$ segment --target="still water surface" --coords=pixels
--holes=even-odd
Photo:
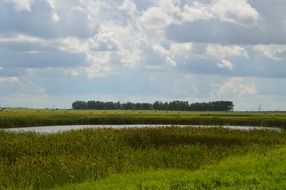
[[[74,130],[90,128],[112,128],[117,129],[126,128],[130,128],[157,127],[169,127],[174,126],[181,127],[185,127],[189,126],[194,127],[209,128],[213,127],[217,127],[219,126],[210,125],[66,125],[64,126],[44,126],[34,127],[14,128],[4,129],[4,131],[17,132],[26,132],[47,133],[54,133],[67,131]],[[247,130],[245,131],[254,130],[265,130],[282,131],[282,129],[281,128],[267,127],[263,127],[243,126],[233,126],[223,125],[225,126],[220,126],[219,127],[231,129],[242,130]]]

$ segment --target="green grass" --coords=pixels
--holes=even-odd
[[[277,148],[263,154],[253,153],[243,156],[235,156],[222,160],[219,164],[212,166],[208,166],[195,171],[178,169],[155,170],[151,170],[144,172],[131,173],[111,176],[105,179],[92,182],[87,182],[80,184],[75,184],[63,187],[56,188],[53,190],[65,190],[69,189],[78,190],[111,190],[109,189],[124,190],[145,190],[149,189],[156,190],[204,190],[208,189],[213,190],[217,189],[224,190],[236,189],[277,190],[286,189],[286,166],[285,162],[286,158],[286,145],[281,148]]]
[[[99,110],[67,110],[45,109],[6,109],[0,112],[0,128],[24,127],[35,126],[60,125],[97,124],[176,124],[221,125],[242,125],[257,126],[280,127],[284,128],[286,125],[286,112],[193,112],[171,111],[133,110]]]
[[[148,172],[150,170],[179,170],[194,171],[205,166],[215,164],[229,156],[242,155],[252,152],[259,154],[264,153],[276,146],[286,144],[285,132],[263,131],[240,131],[217,128],[188,128],[169,127],[165,128],[151,128],[129,129],[89,129],[53,134],[19,133],[13,133],[0,131],[0,189],[43,189],[72,184],[103,179],[111,175],[135,172]]]

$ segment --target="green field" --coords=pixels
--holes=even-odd
[[[168,189],[172,190],[201,189],[285,189],[286,167],[284,163],[286,156],[286,134],[285,130],[280,131],[258,130],[243,131],[218,128],[174,127],[151,128],[101,129],[87,129],[50,134],[39,134],[31,132],[21,133],[16,133],[0,130],[0,189],[131,189]],[[28,109],[5,109],[0,112],[0,128],[55,125],[80,124],[180,124],[239,125],[272,126],[285,128],[286,112],[188,112],[166,111],[118,111],[74,110]]]
[[[222,162],[229,157],[240,157],[246,154],[255,160],[258,155],[263,155],[279,146],[286,146],[286,132],[262,131],[242,131],[217,128],[165,127],[167,128],[115,129],[89,129],[53,134],[19,133],[0,132],[0,189],[45,189],[59,187],[70,189],[74,186],[80,189],[95,186],[99,183],[107,188],[117,186],[117,178],[120,179],[118,183],[123,189],[130,178],[130,189],[137,189],[155,189],[153,187],[175,186],[168,189],[189,189],[182,187],[191,185],[193,180],[197,179],[199,184],[205,182],[207,186],[212,182],[211,169],[201,172],[207,165],[216,167],[217,163]],[[153,176],[160,179],[157,184],[153,181],[147,180]],[[230,180],[230,186],[233,185],[229,176],[221,176],[223,181]],[[233,162],[233,167],[240,167],[236,158]],[[253,171],[253,175],[260,179],[260,172]],[[278,159],[277,163],[285,162],[274,154],[273,158]],[[205,180],[200,178],[204,175],[208,176]],[[282,180],[282,176],[277,175],[278,180]],[[277,168],[273,167],[274,177]],[[218,177],[224,173],[216,173]],[[74,184],[84,183],[82,186]],[[231,165],[231,160],[226,162]],[[198,174],[192,173],[197,170]],[[233,170],[235,176],[237,171]],[[218,172],[221,169],[214,169]]]
[[[274,149],[263,154],[249,154],[245,156],[233,156],[221,161],[221,162],[216,165],[204,167],[198,170],[194,171],[178,169],[156,170],[151,170],[141,173],[137,172],[120,175],[114,175],[105,179],[93,182],[87,182],[80,184],[67,185],[67,186],[55,188],[54,190],[67,190],[71,189],[76,190],[88,190],[92,189],[97,190],[103,190],[118,189],[127,190],[139,189],[167,190],[165,189],[174,190],[178,189],[185,190],[203,190],[207,189],[214,190],[244,189],[269,190],[279,190],[286,189],[286,166],[285,162],[286,156],[286,146]]]
[[[122,110],[103,110],[99,111],[95,110],[68,110],[46,109],[6,109],[0,112],[0,128],[23,127],[36,126],[59,125],[94,124],[180,124],[217,125],[244,125],[251,126],[284,127],[286,126],[286,112],[193,112],[171,111],[148,111],[128,110],[130,111]]]

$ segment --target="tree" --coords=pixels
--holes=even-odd
[[[80,101],[75,101],[72,105],[73,109],[95,109],[100,110],[109,109],[113,110],[115,109],[132,110],[136,109],[137,110],[163,110],[192,111],[232,111],[234,106],[233,102],[229,101],[216,101],[205,103],[206,102],[198,103],[193,103],[189,104],[189,102],[185,101],[181,101],[177,100],[169,102],[165,102],[157,101],[152,104],[148,103],[135,103],[129,102],[125,103],[115,102],[107,102],[97,101],[91,100],[93,101],[86,101],[88,102]]]

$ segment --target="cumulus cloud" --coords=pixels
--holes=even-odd
[[[92,0],[43,0],[39,1],[31,0],[1,0],[0,5],[0,76],[1,90],[7,88],[7,94],[18,93],[27,94],[26,88],[38,93],[38,97],[45,97],[45,93],[66,95],[66,93],[75,94],[80,90],[84,93],[105,94],[111,93],[110,97],[115,97],[119,94],[131,93],[133,97],[140,97],[154,92],[151,96],[169,99],[177,97],[183,98],[195,96],[197,100],[206,99],[216,87],[216,97],[229,97],[255,95],[262,91],[261,84],[258,91],[256,80],[260,78],[276,78],[280,80],[286,78],[285,64],[281,64],[286,57],[285,12],[286,3],[281,0],[270,1],[266,0],[151,0],[142,1],[136,0],[120,0],[116,1]],[[72,88],[68,87],[70,83],[75,84]],[[277,95],[277,90],[270,90]],[[123,82],[117,82],[124,77]]]
[[[172,43],[170,47],[170,49],[171,53],[175,55],[179,55],[186,56],[194,54],[194,53],[196,50],[193,46],[193,44],[191,43]]]
[[[94,34],[97,28],[98,24],[95,20],[91,20],[88,13],[84,9],[81,4],[74,4],[70,1],[59,1],[62,3],[51,3],[51,1],[27,1],[29,0],[22,1],[18,1],[14,0],[16,1],[12,4],[8,1],[0,1],[0,22],[1,26],[0,33],[7,35],[16,34],[20,33],[23,34],[47,38],[61,37],[74,36],[81,38],[85,38],[90,36]],[[19,7],[20,8],[15,9],[14,6]],[[17,9],[24,10],[26,11],[20,11]]]
[[[31,6],[33,1],[31,0],[12,0],[11,2],[13,3],[16,10],[19,11],[31,11]]]
[[[282,60],[286,58],[286,45],[256,45],[258,46],[254,46],[254,50],[255,50],[261,53],[267,57],[276,60]]]
[[[155,2],[154,6],[150,6],[148,9],[143,11],[141,15],[138,19],[140,26],[144,32],[150,39],[151,40],[161,41],[164,39],[165,33],[165,28],[170,25],[174,23],[178,23],[180,22],[179,17],[178,19],[180,13],[181,15],[181,10],[177,3],[176,2],[178,1],[166,0],[161,0]]]
[[[134,0],[124,0],[120,6],[118,6],[118,9],[122,11],[127,11],[131,16],[135,16],[137,13],[137,9],[136,4],[132,1]]]
[[[247,0],[249,1],[242,0],[238,1],[226,0],[213,0],[208,3],[201,3],[198,1],[194,1],[197,3],[188,4],[188,7],[192,9],[188,15],[190,18],[186,19],[186,21],[178,24],[172,24],[167,29],[167,36],[171,39],[176,41],[185,42],[212,43],[250,45],[257,45],[261,44],[265,45],[272,44],[286,44],[285,29],[285,21],[286,17],[284,13],[285,9],[284,8],[286,4],[284,1],[278,0],[273,3],[266,0],[257,1],[255,0]],[[212,7],[216,5],[217,14],[213,13]],[[192,16],[192,14],[198,14],[199,16]]]
[[[234,68],[233,64],[229,61],[227,60],[223,60],[225,59],[221,60],[221,63],[218,63],[218,67],[223,68],[221,69],[226,69],[233,70]]]
[[[247,51],[243,48],[239,46],[225,46],[218,44],[208,44],[188,43],[172,43],[170,47],[170,51],[173,55],[182,56],[187,56],[204,58],[223,59],[227,57],[233,57],[242,56],[248,58],[249,56]]]
[[[206,54],[211,57],[216,57],[214,58],[222,59],[226,57],[230,57],[241,56],[248,57],[248,55],[247,51],[243,48],[239,46],[224,46],[216,44],[209,44],[206,49]]]
[[[243,24],[247,25],[256,24],[259,18],[259,14],[256,9],[251,6],[247,1],[248,0],[213,0],[211,4],[211,11],[219,18],[224,21],[236,23]]]
[[[198,20],[202,20],[217,19],[227,22],[236,23],[234,24],[251,25],[256,24],[259,19],[259,13],[245,0],[212,0],[209,4],[196,1],[193,2],[192,5],[188,5],[188,4],[183,7],[184,11],[182,14],[184,22],[185,21],[193,22]]]
[[[253,79],[245,79],[238,77],[234,78],[232,78],[223,83],[221,86],[219,86],[217,93],[221,95],[228,94],[243,96],[253,95],[257,93],[257,90],[254,82]]]

